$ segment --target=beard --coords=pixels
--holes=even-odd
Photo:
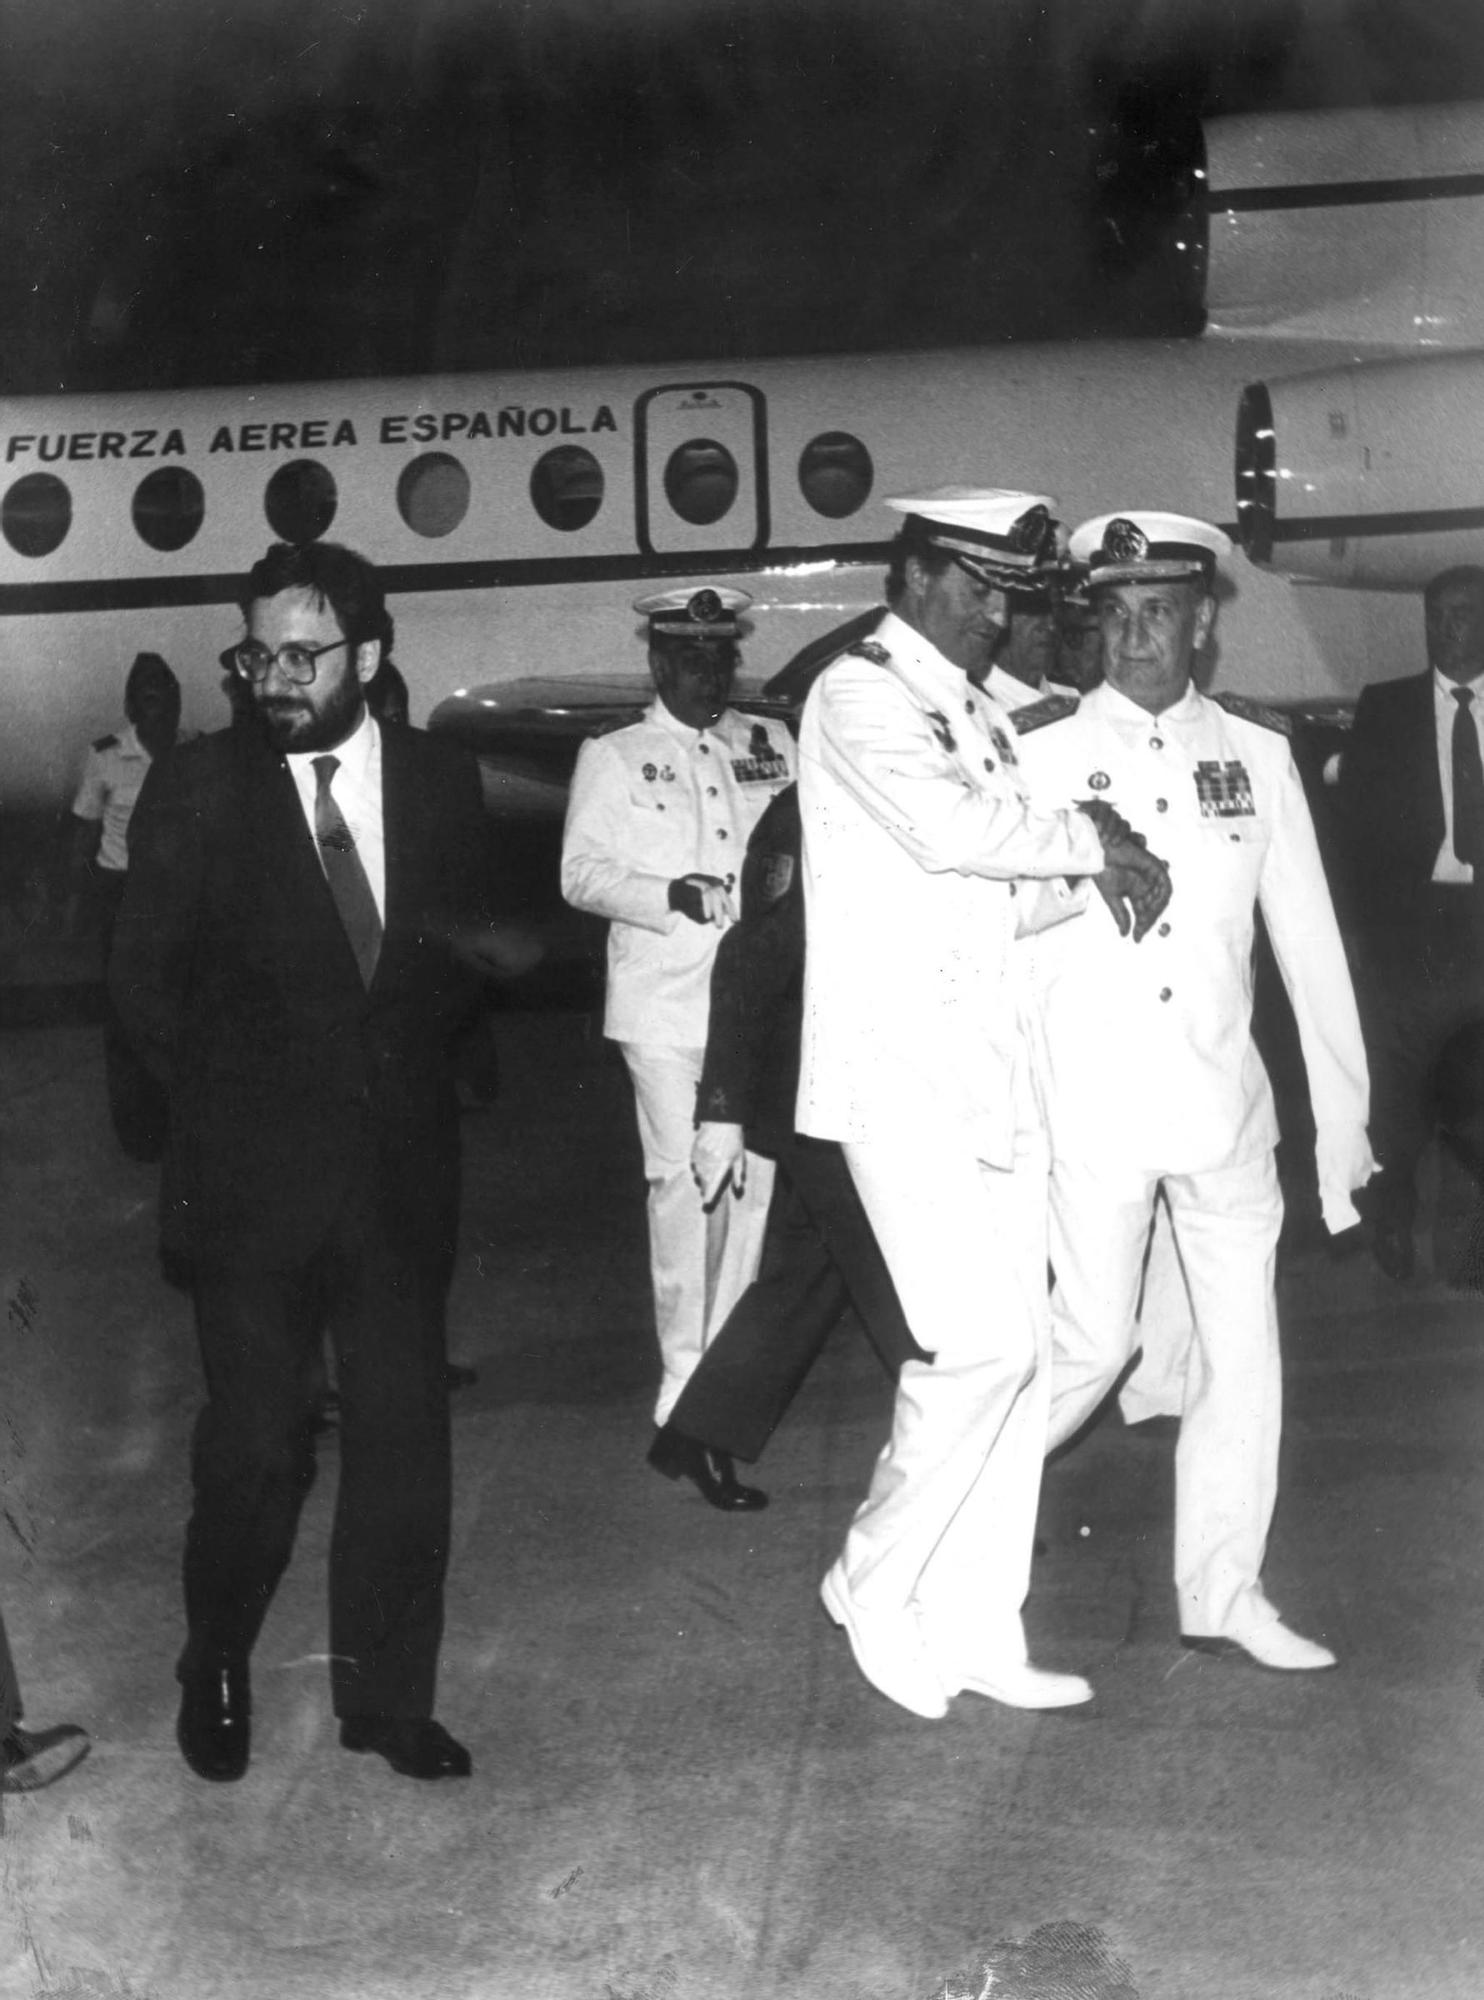
[[[313,684],[297,695],[268,697],[254,691],[255,714],[271,745],[280,752],[297,754],[330,750],[346,739],[358,725],[364,705],[362,686],[354,672],[349,672],[331,689],[321,691],[317,704],[313,699]]]

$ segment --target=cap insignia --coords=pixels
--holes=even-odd
[[[1103,551],[1117,562],[1138,562],[1145,558],[1149,546],[1147,536],[1131,521],[1120,516],[1109,522],[1104,532],[1102,543]]]

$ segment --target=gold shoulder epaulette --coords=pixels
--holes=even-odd
[[[1272,706],[1241,695],[1222,692],[1211,697],[1224,711],[1237,717],[1287,736],[1292,736],[1293,721],[1285,712]]]
[[[888,664],[890,659],[889,651],[875,639],[865,638],[858,641],[846,649],[846,656],[856,656],[861,657],[874,664]]]
[[[1024,736],[1052,723],[1063,720],[1077,713],[1080,704],[1075,696],[1063,694],[1051,694],[1011,712],[1011,721],[1017,736]]]

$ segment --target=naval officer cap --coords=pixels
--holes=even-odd
[[[1232,543],[1222,530],[1197,518],[1141,510],[1100,516],[1081,524],[1071,536],[1070,551],[1073,562],[1086,570],[1085,589],[1094,590],[1104,584],[1198,579],[1209,588],[1219,558],[1231,552]]]
[[[633,609],[647,620],[650,642],[672,639],[690,642],[736,642],[743,634],[741,615],[753,601],[750,594],[740,589],[708,586],[700,589],[682,588],[648,594],[634,601]]]
[[[979,579],[999,589],[1040,594],[1056,573],[1058,561],[1056,503],[1053,497],[1000,489],[947,485],[933,490],[885,498],[885,505],[906,516],[931,545],[944,550]]]

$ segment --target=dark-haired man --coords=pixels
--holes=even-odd
[[[711,968],[723,931],[737,919],[743,858],[752,831],[772,798],[794,777],[794,746],[784,723],[751,720],[728,706],[748,594],[737,589],[673,589],[641,597],[634,607],[645,620],[655,699],[641,721],[582,745],[570,794],[562,854],[562,889],[570,904],[610,919],[604,1034],[619,1043],[633,1083],[646,1177],[652,1285],[662,1370],[651,1463],[668,1477],[688,1477],[725,1506],[748,1504],[724,1453],[706,1466],[670,1455],[663,1426],[706,1345],[756,1273],[772,1188],[772,1162],[752,1156],[740,1189],[707,1211],[690,1171],[696,1096],[706,1046]]]
[[[821,675],[807,701],[799,747],[807,935],[798,1129],[839,1142],[918,1347],[934,1359],[903,1361],[890,1439],[820,1596],[866,1678],[892,1701],[931,1719],[964,1691],[1025,1709],[1065,1706],[1091,1697],[1084,1679],[1031,1665],[1020,1614],[1028,1586],[1048,1407],[1045,1147],[1029,1071],[1018,936],[1047,922],[1085,922],[1088,877],[1138,937],[1151,927],[1169,894],[1168,872],[1105,802],[1045,810],[1024,781],[1009,714],[972,681],[1015,590],[1035,583],[1055,553],[1050,500],[996,489],[949,488],[887,501],[905,518],[888,568],[889,615]]]
[[[1380,1164],[1368,1212],[1374,1256],[1388,1274],[1402,1280],[1413,1275],[1417,1169],[1436,1124],[1433,1071],[1452,1036],[1484,1012],[1484,569],[1463,565],[1435,576],[1423,592],[1428,670],[1363,688],[1341,767],[1339,796],[1352,871],[1352,908],[1359,932],[1362,994],[1374,1092],[1372,1131]]]
[[[409,729],[381,729],[364,699],[380,660],[386,607],[372,565],[334,544],[275,545],[248,574],[240,600],[246,631],[232,658],[245,695],[245,722],[185,748],[153,769],[133,820],[129,886],[116,935],[112,991],[126,1024],[171,1091],[171,1127],[163,1190],[165,1241],[190,1266],[208,1399],[197,1425],[184,1571],[188,1634],[181,1662],[180,1746],[193,1771],[214,1781],[240,1777],[249,1760],[249,1655],[288,1555],[314,1464],[308,1425],[312,1358],[326,1323],[335,1346],[342,1405],[340,1481],[331,1549],[330,1671],[342,1745],[381,1753],[398,1772],[425,1779],[467,1775],[469,1755],[432,1717],[449,1535],[449,1438],[441,1305],[457,1218],[458,1130],[449,1051],[475,1000],[476,914],[482,902],[484,831],[477,771],[468,755]]]

